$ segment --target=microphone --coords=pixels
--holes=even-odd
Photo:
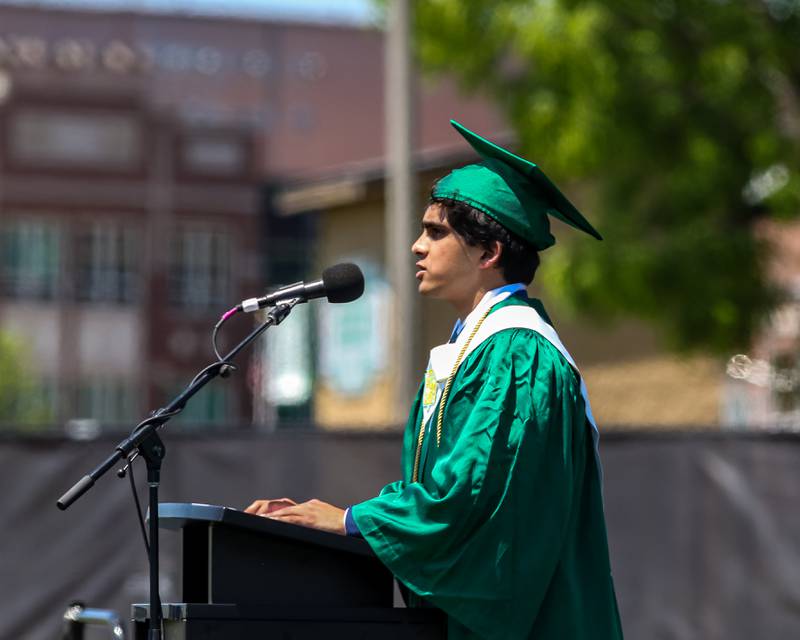
[[[350,263],[340,263],[324,270],[321,279],[310,283],[300,282],[282,287],[276,291],[263,297],[247,299],[235,307],[235,312],[252,312],[267,307],[272,306],[281,301],[297,298],[302,302],[325,296],[330,303],[343,303],[350,302],[360,297],[364,290],[364,279],[363,274],[357,265]]]

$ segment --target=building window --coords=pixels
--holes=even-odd
[[[174,240],[170,273],[170,301],[176,306],[201,309],[215,308],[225,304],[231,296],[230,283],[230,269],[231,256],[229,235],[223,232],[197,229],[185,229],[178,232]]]
[[[247,162],[246,153],[242,140],[237,138],[216,136],[195,136],[185,140],[182,146],[182,164],[187,171],[193,174],[225,176],[225,177],[239,175],[247,169],[246,162]]]
[[[219,425],[230,423],[228,389],[223,386],[216,385],[212,382],[190,399],[183,410],[174,420],[176,424],[188,427]],[[183,390],[183,386],[172,394],[173,398]]]
[[[139,246],[139,235],[135,230],[110,223],[96,223],[87,231],[79,234],[77,240],[76,271],[76,298],[83,301],[113,303],[131,303],[137,298],[140,274],[137,265]]]
[[[63,112],[50,109],[37,109],[29,108],[16,114],[10,121],[10,147],[12,156],[15,160],[28,165],[65,167],[70,168],[77,166],[98,170],[125,171],[135,170],[140,163],[142,130],[139,123],[130,115],[98,111],[94,112]]]
[[[60,265],[60,235],[58,227],[52,223],[35,221],[20,221],[3,226],[0,230],[0,287],[4,295],[15,298],[36,299],[53,299],[56,294]]]
[[[79,417],[95,420],[102,425],[118,425],[127,424],[133,426],[135,421],[140,417],[136,415],[136,389],[134,384],[127,380],[100,378],[92,378],[84,381],[78,388],[77,408]]]

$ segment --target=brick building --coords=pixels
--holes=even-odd
[[[209,342],[211,328],[224,309],[272,284],[306,275],[313,262],[314,226],[296,219],[282,225],[280,210],[264,204],[271,185],[380,166],[383,153],[382,34],[373,29],[135,13],[51,10],[0,5],[0,328],[22,342],[40,386],[29,400],[45,407],[53,425],[88,417],[104,425],[127,425],[168,400],[213,358]],[[501,129],[500,121],[483,102],[462,99],[451,84],[422,82],[419,103],[419,147],[437,151],[455,143],[441,124],[454,115],[484,130]],[[252,412],[250,366],[244,357],[240,371],[230,382],[215,381],[188,406],[191,423],[250,423]],[[225,332],[231,339],[249,327],[241,322]]]

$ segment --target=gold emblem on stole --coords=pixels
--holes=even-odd
[[[430,407],[435,401],[437,393],[437,384],[434,373],[432,368],[430,368],[426,371],[423,396],[423,406],[426,408]]]

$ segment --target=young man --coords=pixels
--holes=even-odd
[[[600,239],[599,235],[537,166],[452,122],[482,158],[481,162],[456,170],[436,183],[422,221],[422,233],[414,244],[419,293],[449,302],[461,316],[448,343],[432,349],[426,375],[404,431],[403,479],[384,488],[378,496],[344,510],[315,500],[297,506],[290,500],[256,501],[246,510],[289,522],[363,537],[408,591],[411,606],[435,605],[447,614],[449,638],[534,638],[538,640],[619,640],[622,636],[610,570],[602,501],[600,466],[596,448],[597,434],[582,379],[540,304],[525,295],[539,262],[538,253],[556,242],[549,230],[549,214]]]

